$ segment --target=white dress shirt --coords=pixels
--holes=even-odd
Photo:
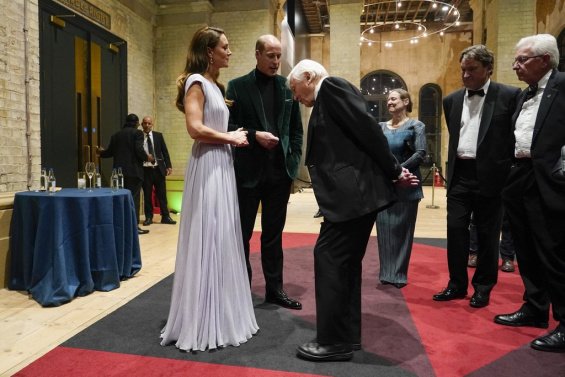
[[[540,103],[546,86],[552,71],[551,69],[538,83],[538,89],[535,95],[529,100],[524,102],[519,115],[516,121],[514,134],[516,141],[514,154],[516,158],[531,158],[531,147],[534,128]]]
[[[458,145],[457,150],[457,157],[464,159],[475,159],[476,155],[479,129],[482,115],[483,106],[490,83],[490,79],[478,90],[482,89],[485,94],[484,96],[476,95],[469,97],[467,89],[464,96],[462,115],[461,116],[461,125]]]
[[[153,149],[155,149],[155,145],[152,132],[151,130],[148,134],[144,133],[144,140],[143,147],[145,151],[149,156],[150,153],[148,147],[147,139],[150,138],[153,146]],[[156,165],[157,164],[147,161],[143,162],[143,167],[155,167]],[[156,157],[154,154],[153,156],[156,161]]]

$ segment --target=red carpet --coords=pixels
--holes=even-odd
[[[177,360],[144,356],[122,354],[63,347],[57,347],[39,360],[15,375],[19,377],[33,376],[52,377],[70,376],[91,377],[114,376],[125,376],[146,377],[163,376],[172,377],[176,376],[223,377],[237,376],[242,377],[316,377],[316,375],[259,369],[246,367],[228,366],[216,364]]]
[[[444,303],[431,300],[432,295],[443,288],[449,282],[445,254],[433,247],[421,245],[411,259],[410,276],[410,284],[402,290],[413,320],[417,328],[431,363],[437,376],[464,376],[490,363],[523,346],[527,346],[529,353],[538,355],[541,353],[529,349],[528,343],[535,337],[544,334],[548,330],[532,328],[515,328],[497,325],[492,321],[496,314],[509,313],[518,309],[521,304],[523,292],[523,286],[519,273],[499,273],[499,282],[492,292],[490,305],[479,310],[469,307],[469,298]],[[554,328],[557,323],[550,323],[550,328]],[[469,269],[471,279],[474,269]],[[471,286],[469,290],[471,296],[473,291]]]
[[[166,320],[171,278],[167,279],[22,370],[17,376],[120,376],[133,374],[143,376],[173,376],[178,375],[208,377],[248,376],[281,377],[329,376],[350,377],[400,376],[475,377],[508,376],[565,376],[565,355],[540,352],[531,349],[528,342],[547,331],[542,329],[505,327],[493,323],[494,314],[513,312],[520,306],[523,288],[519,273],[500,273],[498,283],[491,295],[491,304],[486,308],[474,309],[469,306],[469,298],[443,303],[433,301],[431,296],[448,282],[445,248],[435,246],[446,241],[421,239],[414,245],[409,273],[409,283],[402,291],[390,286],[377,285],[378,263],[375,237],[371,238],[364,262],[363,281],[363,351],[356,352],[352,363],[312,363],[294,358],[296,346],[315,337],[315,310],[312,251],[317,235],[289,233],[284,235],[285,259],[285,288],[290,297],[298,298],[303,303],[303,311],[291,311],[263,304],[264,287],[259,254],[259,236],[252,239],[254,277],[252,288],[258,321],[261,328],[260,334],[238,348],[230,347],[216,353],[206,352],[191,354],[181,353],[173,347],[158,346],[158,332]],[[468,269],[471,276],[475,269]],[[552,321],[550,328],[557,325]]]

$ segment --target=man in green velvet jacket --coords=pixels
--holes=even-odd
[[[227,88],[226,97],[230,110],[230,131],[242,127],[248,131],[249,147],[235,149],[235,166],[242,231],[249,278],[251,283],[252,272],[249,260],[250,240],[260,203],[262,210],[261,258],[266,288],[265,301],[292,309],[301,309],[301,303],[289,298],[283,289],[283,263],[282,234],[285,223],[287,207],[293,179],[297,176],[302,153],[303,131],[298,102],[294,101],[292,94],[286,86],[286,78],[277,74],[280,64],[282,50],[280,41],[272,35],[263,35],[257,40],[255,54],[257,62],[256,68],[248,74],[230,81]]]

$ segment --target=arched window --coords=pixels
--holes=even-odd
[[[557,42],[560,56],[559,61],[558,70],[562,72],[565,72],[565,29],[563,29],[557,38]]]
[[[386,104],[387,96],[389,91],[396,88],[400,88],[407,89],[406,85],[400,77],[392,72],[383,70],[379,70],[366,75],[361,81],[361,91],[368,103],[370,113],[375,117],[378,122],[386,121],[390,119]]]
[[[427,178],[422,184],[429,185],[433,184],[433,175],[427,174],[433,163],[438,167],[442,167],[441,154],[441,109],[442,97],[441,88],[435,84],[426,84],[420,89],[419,100],[419,120],[423,122],[426,126],[426,130],[427,152],[429,156],[421,166],[422,178]]]

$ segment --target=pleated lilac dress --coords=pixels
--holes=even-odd
[[[251,338],[258,330],[250,290],[244,254],[236,185],[231,146],[224,144],[210,144],[196,141],[193,145],[190,161],[186,172],[171,303],[167,322],[161,333],[161,345],[175,344],[177,348],[187,351],[201,351],[228,346],[237,346]],[[199,74],[193,74],[186,80],[185,93],[194,82],[200,82],[205,96],[204,113],[204,124],[218,131],[227,132],[229,112],[219,87]]]

